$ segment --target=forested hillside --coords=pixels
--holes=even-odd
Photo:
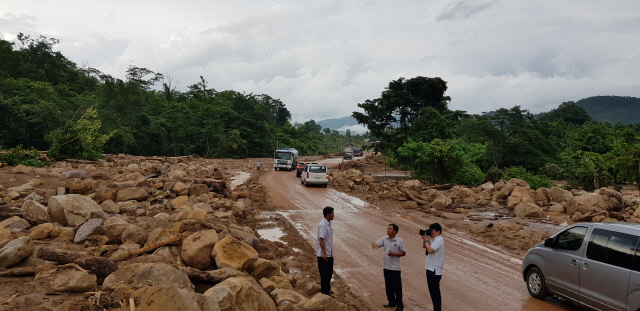
[[[526,180],[534,188],[553,185],[547,179],[568,179],[571,186],[595,189],[604,186],[640,181],[640,124],[626,125],[592,120],[585,110],[573,102],[561,103],[558,108],[535,118],[529,111],[518,106],[500,109],[491,114],[471,115],[463,111],[452,111],[447,107],[451,99],[446,94],[447,82],[439,78],[416,77],[409,79],[402,78],[391,82],[378,98],[368,100],[357,105],[365,112],[354,112],[352,116],[368,128],[373,136],[382,138],[384,142],[374,147],[390,156],[396,165],[413,171],[413,176],[434,183],[455,183],[469,185],[478,185],[486,180],[495,181],[517,177]]]
[[[601,122],[608,121],[614,124],[618,122],[625,124],[635,124],[640,123],[640,98],[632,97],[610,96],[594,96],[577,101],[575,104],[584,109],[593,119]]]
[[[25,148],[32,146],[40,150],[49,150],[54,158],[77,157],[92,159],[98,158],[101,152],[147,155],[175,156],[196,154],[205,157],[247,157],[270,156],[277,147],[295,147],[302,154],[322,154],[339,151],[341,144],[363,138],[340,136],[338,132],[324,129],[312,120],[301,124],[290,124],[291,115],[284,103],[266,94],[247,94],[229,90],[216,90],[214,84],[201,77],[199,82],[189,86],[187,91],[176,91],[171,78],[145,68],[129,66],[125,80],[118,79],[92,68],[82,68],[52,48],[59,42],[55,39],[43,37],[35,38],[20,34],[18,44],[0,39],[0,148],[11,148],[21,145]]]

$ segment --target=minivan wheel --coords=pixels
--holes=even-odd
[[[536,267],[532,267],[529,271],[526,278],[527,282],[527,288],[531,296],[538,299],[543,299],[548,296],[548,293],[544,277],[541,271]]]

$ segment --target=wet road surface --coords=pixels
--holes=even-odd
[[[295,176],[295,172],[271,171],[262,177],[262,181],[270,190],[271,199],[282,208],[280,212],[294,225],[305,239],[315,248],[318,223],[322,220],[322,209],[326,206],[335,207],[335,218],[332,223],[334,230],[334,269],[350,287],[353,292],[363,297],[372,310],[385,310],[382,305],[387,303],[382,270],[382,249],[373,250],[371,244],[386,234],[386,227],[392,222],[399,226],[398,236],[404,240],[408,255],[401,258],[403,291],[405,310],[432,310],[424,268],[425,254],[418,231],[427,227],[428,222],[385,212],[356,198],[330,188],[314,187],[304,187]],[[521,275],[521,260],[488,246],[480,245],[465,238],[465,233],[444,230],[443,235],[445,243],[445,261],[441,286],[444,310],[520,310],[524,311],[545,310],[584,310],[555,297],[544,301],[530,297]]]

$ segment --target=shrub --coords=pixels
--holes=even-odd
[[[108,134],[100,134],[101,123],[97,118],[97,111],[91,106],[78,121],[71,120],[61,127],[54,130],[44,137],[52,143],[49,152],[49,156],[56,160],[73,159],[78,159],[97,160],[101,158],[101,153],[105,144],[113,135],[115,131]]]
[[[536,189],[538,188],[545,187],[549,188],[555,186],[548,179],[545,175],[534,175],[526,171],[526,169],[522,167],[511,167],[509,168],[505,168],[504,173],[504,179],[507,180],[514,178],[518,178],[523,180],[527,182],[532,189]]]
[[[45,164],[38,159],[40,155],[39,151],[33,147],[31,147],[28,149],[23,149],[22,145],[18,145],[18,146],[6,153],[0,155],[0,162],[6,163],[12,166],[16,166],[20,164],[28,166],[43,167]]]
[[[454,178],[454,182],[457,184],[466,185],[470,187],[475,187],[483,183],[485,179],[485,175],[479,167],[474,164],[468,163],[462,167],[457,173]]]

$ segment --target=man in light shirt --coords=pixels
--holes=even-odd
[[[422,236],[423,240],[423,248],[426,248],[428,254],[425,263],[426,274],[429,291],[433,305],[433,311],[441,311],[441,302],[440,281],[442,277],[442,270],[444,259],[444,242],[441,235],[442,233],[442,228],[440,224],[434,223],[429,226],[431,233],[429,237],[426,233]]]
[[[323,210],[324,219],[318,224],[318,234],[316,252],[318,262],[318,266],[321,279],[321,292],[326,295],[332,296],[331,287],[331,281],[333,270],[333,253],[332,249],[333,241],[333,230],[330,222],[334,219],[334,208],[326,206]]]
[[[387,235],[381,238],[376,242],[372,243],[373,250],[384,246],[383,263],[383,270],[385,282],[385,286],[388,303],[382,306],[384,307],[396,307],[396,311],[403,311],[400,257],[405,256],[406,252],[404,243],[402,239],[396,236],[399,229],[397,225],[391,223],[387,228]]]

